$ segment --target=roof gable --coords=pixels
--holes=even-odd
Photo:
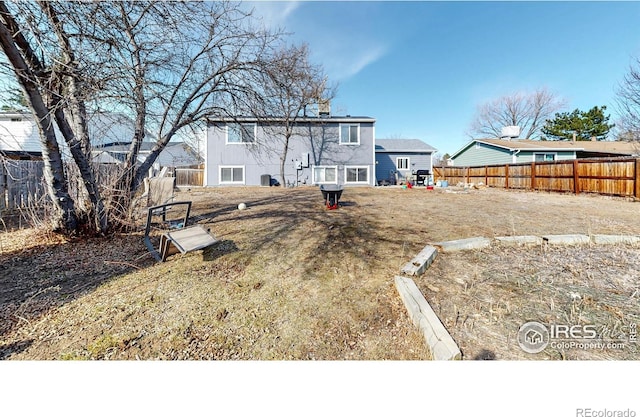
[[[375,148],[376,152],[429,152],[434,153],[437,149],[418,139],[375,139]]]
[[[375,118],[364,116],[352,116],[348,115],[346,116],[309,117],[302,117],[290,118],[288,121],[296,123],[348,123],[375,123]],[[207,124],[228,123],[240,122],[255,123],[277,123],[287,121],[287,119],[282,117],[269,117],[261,118],[246,116],[239,116],[237,117],[231,117],[207,118]]]

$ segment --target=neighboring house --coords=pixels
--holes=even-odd
[[[164,167],[174,168],[195,166],[201,163],[201,159],[193,149],[188,145],[182,142],[170,142],[160,154],[154,163],[154,168],[157,169]],[[124,161],[129,151],[130,144],[126,143],[111,143],[93,149],[93,160],[104,163],[119,163]],[[143,142],[139,150],[138,157],[138,161],[141,163],[146,159],[155,145],[155,142]]]
[[[433,155],[438,150],[418,139],[376,139],[375,146],[376,172],[376,178],[377,184],[392,184],[407,181],[406,179],[420,170],[428,170],[431,174],[433,163]]]
[[[538,162],[560,160],[567,160],[587,158],[614,157],[635,156],[640,154],[640,145],[634,142],[608,141],[549,141],[527,140],[485,139],[478,139],[470,142],[451,156],[450,161],[453,166],[476,166]]]
[[[42,156],[39,131],[33,122],[29,114],[12,112],[10,113],[0,113],[0,155],[12,159],[41,159]]]
[[[298,118],[294,127],[294,134],[291,138],[285,164],[285,185],[301,184],[375,185],[374,149],[375,119],[369,117],[335,116]],[[280,175],[280,161],[282,149],[282,119],[275,118],[260,122],[253,118],[232,119],[209,119],[205,152],[205,186],[246,185],[268,185],[267,176],[283,181]]]
[[[118,163],[123,161],[129,149],[129,144],[134,134],[134,122],[125,115],[114,113],[96,113],[89,116],[88,127],[93,149],[92,154],[94,162],[103,163]],[[0,154],[14,159],[41,159],[42,155],[41,150],[40,133],[30,113],[0,113]],[[202,162],[196,153],[188,146],[181,142],[168,144],[156,161],[155,167],[181,167],[197,165]],[[140,162],[146,157],[155,143],[147,141],[153,137],[147,132],[147,140],[142,144],[139,157]],[[60,133],[56,127],[56,132],[63,154],[70,158],[69,152]]]

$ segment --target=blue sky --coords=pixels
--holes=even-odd
[[[640,58],[640,2],[484,2],[364,1],[342,2],[314,1],[252,3],[268,25],[280,27],[292,33],[293,40],[309,43],[313,61],[323,65],[331,81],[339,83],[338,94],[332,105],[332,113],[375,117],[377,138],[418,138],[437,148],[440,153],[453,153],[470,140],[467,132],[478,105],[503,95],[545,87],[567,101],[567,111],[605,105],[612,121],[617,118],[614,105],[615,89],[627,72],[634,57]]]

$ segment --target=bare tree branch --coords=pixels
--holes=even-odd
[[[625,75],[616,92],[616,107],[621,118],[616,122],[619,132],[619,138],[625,140],[632,140],[636,141],[640,140],[640,58],[636,58],[634,62],[630,66],[628,73]]]
[[[534,139],[540,137],[540,130],[548,118],[552,117],[554,113],[566,106],[565,100],[558,97],[544,88],[540,88],[531,93],[519,92],[503,96],[478,106],[475,117],[470,126],[468,134],[473,138],[500,138],[502,127],[511,126],[519,126],[521,130],[521,137],[527,139]]]
[[[258,83],[262,89],[262,101],[252,109],[253,114],[265,121],[264,125],[269,132],[271,143],[261,144],[263,148],[270,152],[279,154],[280,164],[280,174],[282,183],[286,184],[285,169],[291,139],[297,136],[307,136],[306,128],[299,125],[297,121],[308,116],[307,109],[311,106],[317,106],[324,101],[329,101],[335,97],[337,87],[328,85],[327,78],[321,66],[312,64],[309,60],[309,52],[308,45],[303,45],[285,47],[277,51],[272,59],[260,74],[260,79]]]
[[[226,1],[206,2],[162,2],[140,1],[104,2],[69,1],[65,2],[23,1],[9,3],[1,2],[2,47],[10,62],[2,67],[5,73],[12,73],[22,86],[41,128],[47,163],[51,163],[53,174],[47,177],[47,181],[58,186],[52,195],[57,201],[70,200],[64,211],[69,214],[83,207],[64,195],[67,182],[78,180],[86,187],[91,212],[97,215],[96,229],[106,230],[106,212],[115,221],[127,212],[134,193],[162,150],[181,131],[212,117],[242,113],[263,100],[264,89],[257,84],[263,71],[275,63],[274,52],[279,49],[283,35],[253,28],[251,15],[243,11],[239,3]],[[89,165],[91,144],[87,126],[88,113],[102,111],[122,113],[134,120],[134,132],[128,154],[111,199],[103,202]],[[66,178],[53,128],[54,118],[70,150],[82,178]],[[148,139],[154,141],[153,149],[143,162],[139,161],[141,144]],[[67,222],[69,229],[78,227]]]

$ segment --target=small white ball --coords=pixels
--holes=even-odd
[[[241,210],[242,210],[246,209],[246,205],[245,203],[241,203],[238,205],[238,209]]]

